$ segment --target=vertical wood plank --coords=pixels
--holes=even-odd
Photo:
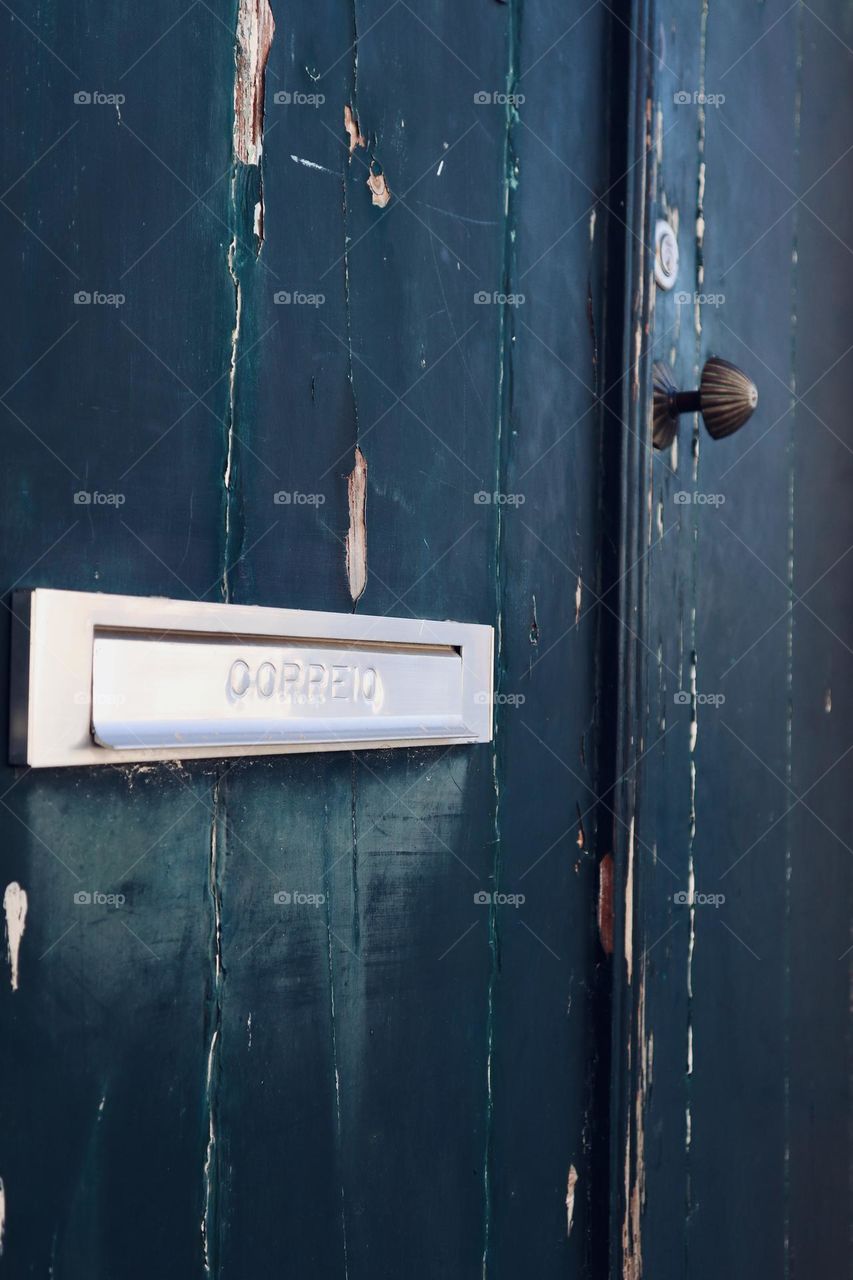
[[[842,1270],[846,1254],[837,1206],[847,1201],[849,1066],[849,866],[843,835],[849,807],[843,796],[844,733],[837,715],[849,682],[844,598],[837,575],[849,545],[847,522],[831,502],[846,473],[844,298],[844,89],[849,50],[837,16],[778,5],[723,12],[711,6],[659,6],[656,89],[661,108],[661,210],[678,213],[683,309],[674,296],[656,296],[655,354],[670,361],[682,386],[714,351],[743,364],[760,386],[759,412],[743,433],[718,445],[682,424],[677,457],[683,508],[678,531],[649,553],[649,737],[675,723],[645,761],[639,831],[655,853],[638,855],[639,882],[626,880],[622,894],[645,984],[633,997],[633,1023],[624,1050],[632,1093],[623,1096],[628,1167],[637,1169],[637,1212],[620,1243],[625,1275],[675,1266],[689,1276],[792,1274]],[[695,900],[680,911],[660,891],[666,850]],[[672,458],[658,457],[651,518],[660,526],[675,480],[664,473]],[[686,705],[673,707],[666,672],[668,652],[680,660]],[[815,1178],[828,1190],[818,1209],[812,1201]],[[698,173],[697,200],[690,210],[688,189]]]
[[[492,490],[497,470],[502,308],[477,302],[477,294],[500,289],[504,238],[503,107],[475,98],[505,88],[509,14],[504,7],[400,6],[369,32],[383,5],[359,2],[354,6],[359,40],[354,106],[367,146],[354,151],[347,178],[348,264],[353,386],[357,409],[358,443],[368,462],[368,584],[358,608],[369,612],[496,621],[496,518],[494,505],[477,502],[475,494]],[[497,834],[492,747],[436,753],[390,753],[384,760],[362,755],[354,775],[353,925],[343,971],[351,975],[351,998],[343,1003],[344,1165],[350,1197],[350,1275],[368,1280],[380,1268],[419,1277],[481,1272],[488,1210],[489,1008],[490,946],[488,912],[474,896],[488,890]],[[374,206],[365,179],[380,165],[392,194],[386,211]]]
[[[611,163],[605,61],[610,29],[606,10],[568,12],[563,5],[549,4],[515,10],[511,32],[509,86],[520,102],[507,111],[506,177],[509,210],[503,288],[518,301],[506,310],[504,396],[498,488],[507,499],[498,512],[500,617],[495,889],[522,901],[493,910],[490,1103],[488,1276],[561,1275],[599,1265],[603,1203],[597,1156],[604,1144],[604,1125],[595,1084],[602,1061],[602,988],[608,966],[597,928],[598,858],[610,850],[599,838],[600,815],[609,828],[608,796],[600,800],[601,670],[596,661],[606,609],[600,481],[604,440],[612,424],[603,414],[605,330],[611,315],[605,303],[607,226],[620,212],[610,199]]]
[[[638,1134],[636,1187],[647,1196],[641,1221],[633,1211],[630,1232],[640,1226],[640,1239],[631,1241],[627,1256],[642,1256],[643,1268],[655,1274],[685,1255],[686,1222],[668,1193],[658,1194],[658,1182],[665,1179],[679,1205],[686,1199],[689,1174],[689,1106],[691,914],[680,896],[690,891],[694,849],[693,729],[695,716],[692,700],[697,601],[700,597],[695,549],[701,508],[683,498],[696,492],[698,424],[685,420],[672,448],[651,455],[645,537],[649,582],[649,620],[644,661],[647,666],[649,715],[643,742],[644,810],[634,832],[641,940],[635,952],[637,994],[637,1057],[646,1068],[638,1070],[632,1102]],[[651,287],[655,330],[646,348],[692,385],[703,357],[694,295],[699,289],[702,258],[696,234],[702,156],[697,148],[699,111],[681,97],[701,90],[704,72],[701,11],[687,4],[663,13],[657,29],[656,91],[652,118],[653,142],[659,162],[656,217],[667,220],[677,236],[679,251],[678,279],[670,293]]]
[[[281,1266],[283,1238],[294,1274],[344,1274],[346,1262],[340,1158],[340,1080],[335,1043],[341,945],[337,941],[338,886],[344,884],[351,836],[350,761],[334,755],[244,760],[222,780],[218,806],[222,854],[217,873],[221,913],[220,1032],[213,1065],[214,1263],[222,1276],[271,1273]],[[278,12],[266,73],[261,167],[238,166],[235,205],[234,292],[240,307],[240,324],[234,335],[229,535],[223,591],[233,602],[344,610],[351,608],[341,544],[347,517],[346,479],[354,436],[355,413],[345,350],[331,335],[345,330],[347,308],[342,173],[339,140],[352,77],[352,15],[348,5],[331,1],[311,10]],[[263,196],[263,245],[255,238],[255,203]]]
[[[792,258],[795,228],[783,182],[793,186],[798,38],[797,13],[780,5],[723,15],[710,8],[707,27],[706,94],[725,93],[725,102],[705,110],[704,265],[702,293],[726,297],[722,304],[700,306],[702,356],[725,351],[760,381],[760,415],[732,440],[715,445],[702,430],[697,483],[700,492],[723,495],[724,504],[701,509],[697,567],[697,694],[725,696],[725,703],[697,705],[695,883],[697,893],[724,894],[724,904],[693,907],[691,1127],[688,1262],[691,1272],[703,1276],[730,1272],[782,1274],[785,1264],[788,1007],[788,938],[790,833],[785,825],[786,796],[777,779],[789,769],[789,619],[774,625],[788,605],[791,461]]]
[[[367,590],[358,606],[372,612],[487,620],[493,616],[493,573],[471,570],[490,555],[491,522],[472,498],[494,473],[495,447],[489,427],[497,380],[497,310],[478,311],[472,299],[478,276],[490,277],[501,245],[499,152],[475,117],[471,74],[459,71],[447,46],[471,49],[475,22],[462,14],[391,12],[331,5],[325,27],[307,13],[272,48],[267,112],[264,246],[258,263],[243,263],[244,344],[276,325],[241,367],[236,380],[238,564],[230,575],[234,598],[309,607],[352,607],[344,546],[349,522],[348,481],[358,444],[367,463]],[[222,897],[225,964],[220,1091],[221,1262],[226,1273],[268,1269],[280,1254],[282,1223],[293,1242],[292,1265],[352,1276],[400,1271],[447,1274],[480,1260],[483,1177],[471,1176],[485,1148],[487,936],[453,947],[476,917],[473,893],[486,877],[493,828],[490,752],[367,752],[363,757],[276,761],[262,769],[248,764],[223,795],[227,848]],[[304,920],[270,904],[274,888],[319,893],[326,900]],[[373,205],[366,181],[375,157],[394,192],[387,212]],[[277,87],[323,94],[318,108],[276,107]],[[273,302],[274,290],[322,294],[315,308]],[[486,50],[502,58],[505,15],[496,8]],[[276,1148],[300,1151],[272,1180],[257,1145],[274,1161]],[[356,119],[367,142],[349,154],[344,108]],[[273,490],[314,495],[314,501],[272,505]],[[263,1090],[273,1078],[282,1107],[268,1112]],[[270,814],[284,812],[286,835],[270,825]],[[254,1128],[240,1122],[247,1106],[258,1119]]]
[[[804,200],[797,212],[795,281],[797,306],[792,389],[799,398],[793,412],[793,592],[792,642],[792,760],[785,805],[796,804],[790,815],[790,982],[788,1182],[788,1227],[791,1275],[842,1273],[849,1264],[849,1243],[845,1227],[850,1215],[850,1155],[851,1031],[849,1009],[851,955],[851,809],[849,777],[852,654],[848,553],[853,540],[849,502],[852,442],[849,418],[851,396],[849,263],[851,238],[850,183],[851,56],[853,32],[849,13],[820,2],[801,14],[800,121],[796,191]]]
[[[222,547],[223,426],[232,307],[225,258],[228,182],[213,182],[229,168],[233,49],[229,5],[197,6],[180,16],[162,2],[135,11],[93,3],[2,14],[5,120],[17,122],[3,131],[3,267],[9,326],[0,357],[4,438],[10,463],[0,476],[0,538],[4,600],[13,584],[197,597],[218,586]],[[201,1276],[207,1106],[205,1082],[210,971],[210,768],[159,767],[143,770],[1,771],[4,888],[17,883],[28,902],[19,948],[17,990],[5,963],[0,995],[7,1047],[2,1066],[3,1113],[0,1170],[5,1194],[4,1264],[11,1274]],[[2,626],[2,662],[7,662],[8,625]],[[95,94],[124,95],[121,102],[99,102]]]
[[[294,1265],[350,1274],[454,1275],[507,1266],[533,1248],[544,1274],[556,1273],[569,1251],[566,1199],[570,1170],[582,1171],[573,1248],[579,1258],[588,1252],[591,1009],[583,974],[598,945],[592,930],[594,816],[585,816],[590,843],[560,871],[561,894],[540,891],[531,933],[507,907],[483,908],[474,895],[509,890],[501,869],[504,844],[522,871],[529,788],[554,775],[535,856],[567,828],[575,850],[578,814],[594,798],[594,610],[578,638],[571,682],[555,678],[567,718],[552,745],[568,758],[588,754],[579,788],[521,726],[516,705],[496,708],[510,755],[495,762],[493,749],[365,753],[348,761],[272,761],[235,770],[222,794],[225,857],[221,889],[224,965],[218,1095],[219,1255],[226,1273],[273,1266],[285,1223]],[[505,296],[514,280],[505,202],[517,179],[509,137],[520,126],[503,98],[518,55],[518,33],[499,6],[474,13],[358,5],[345,23],[333,7],[319,47],[315,14],[279,28],[270,59],[264,169],[265,241],[259,262],[242,261],[243,345],[276,327],[241,363],[236,380],[233,598],[313,607],[350,606],[344,546],[350,518],[347,483],[359,447],[367,467],[367,580],[357,607],[369,612],[498,621],[512,638],[512,677],[518,685],[533,663],[540,574],[552,665],[575,618],[577,583],[542,545],[542,534],[581,559],[591,608],[598,579],[595,469],[598,447],[590,305],[602,309],[602,259],[587,216],[607,172],[600,137],[575,135],[565,158],[590,187],[573,194],[574,234],[554,256],[560,271],[540,273],[537,342],[511,323]],[[571,176],[547,150],[566,150],[546,109],[544,65],[535,89],[542,137],[523,141],[531,170],[524,207],[527,265],[566,229],[566,193],[540,199],[546,165]],[[529,432],[524,467],[558,444],[525,487],[539,541],[502,505],[512,431]],[[514,1097],[533,1073],[554,1098],[553,1126],[519,1134]],[[322,907],[292,920],[267,901],[275,883],[324,895]],[[604,57],[601,17],[562,51],[566,66],[586,66],[591,47]],[[556,10],[530,32],[537,60],[571,25]],[[540,732],[555,701],[544,665],[528,722]],[[277,88],[325,94],[317,109],[276,111]],[[312,309],[271,303],[271,292],[297,288],[325,297]],[[271,488],[319,495],[319,501],[270,510]],[[371,200],[370,171],[384,173],[392,199],[384,210]],[[510,564],[543,562],[518,591],[508,587]],[[517,1171],[519,1144],[542,1180],[528,1187]],[[269,1161],[286,1148],[305,1153],[268,1178]],[[534,935],[542,930],[567,952],[557,963]],[[510,976],[502,975],[503,932],[513,929]],[[583,414],[585,433],[569,446],[560,435]],[[517,1022],[524,1017],[530,1054],[518,1053]],[[571,329],[563,333],[565,290],[573,290]],[[495,817],[501,777],[508,838]],[[549,994],[530,1006],[531,979]],[[266,1109],[271,1079],[282,1108]],[[577,101],[592,93],[593,71]]]

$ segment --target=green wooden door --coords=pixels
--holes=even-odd
[[[849,545],[848,215],[851,16],[840,3],[614,3],[364,0],[23,4],[4,6],[2,251],[9,323],[0,358],[5,457],[0,508],[4,670],[12,589],[37,586],[485,623],[496,627],[495,739],[484,745],[61,770],[3,769],[0,792],[7,967],[0,976],[2,1255],[6,1275],[95,1280],[142,1277],[451,1278],[842,1275],[846,1262],[849,1083]],[[716,445],[686,418],[675,450],[651,450],[651,364],[663,358],[686,388],[712,352],[741,364],[759,385],[760,408],[745,431]],[[678,232],[680,277],[665,295],[653,285],[653,225],[662,216]]]
[[[496,738],[489,746],[49,772],[6,771],[0,792],[12,968],[2,982],[4,1116],[0,1152],[6,1211],[2,1261],[11,1276],[451,1277],[583,1270],[605,1247],[605,1113],[599,1102],[608,981],[596,926],[597,762],[602,736],[597,653],[601,587],[602,345],[606,314],[605,193],[609,184],[607,52],[612,18],[602,5],[570,28],[564,5],[318,3],[111,4],[82,0],[0,14],[5,29],[4,250],[9,330],[4,348],[3,583],[483,622],[498,628]]]

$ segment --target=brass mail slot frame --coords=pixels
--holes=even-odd
[[[12,764],[46,767],[483,742],[492,740],[493,628],[478,624],[333,613],[35,588],[13,593],[10,754]]]

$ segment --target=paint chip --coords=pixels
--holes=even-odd
[[[374,174],[373,167],[373,162],[371,162],[369,176],[367,180],[367,184],[371,191],[372,199],[372,204],[380,208],[385,208],[391,200],[391,193],[386,181],[384,174],[380,172]]]
[[[532,597],[532,615],[529,630],[529,641],[532,646],[538,647],[540,640],[540,632],[537,614],[536,598],[534,593]]]
[[[578,1179],[578,1175],[574,1165],[570,1165],[568,1175],[566,1200],[567,1220],[567,1237],[570,1237],[572,1231],[575,1200],[575,1190]]]
[[[355,465],[348,478],[349,528],[346,539],[346,565],[350,594],[354,603],[358,601],[365,589],[367,577],[366,522],[367,463],[360,449],[355,447]]]
[[[345,105],[344,110],[344,126],[349,138],[349,152],[351,156],[357,146],[364,148],[366,147],[366,140],[361,134],[357,120],[352,110],[349,105]]]
[[[28,902],[26,893],[18,883],[13,881],[6,888],[3,899],[7,946],[7,956],[11,970],[11,985],[13,992],[18,990],[20,947],[25,928]]]
[[[235,157],[244,164],[256,165],[260,163],[263,140],[264,88],[266,66],[275,28],[275,24],[268,0],[239,0],[235,58],[236,64],[233,144]]]

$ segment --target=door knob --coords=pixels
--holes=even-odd
[[[653,444],[657,449],[667,448],[674,440],[680,414],[699,412],[710,435],[715,439],[720,439],[740,429],[751,416],[758,403],[758,391],[751,379],[733,364],[717,356],[712,356],[704,364],[698,390],[678,391],[670,367],[662,362],[655,362],[653,369]]]

